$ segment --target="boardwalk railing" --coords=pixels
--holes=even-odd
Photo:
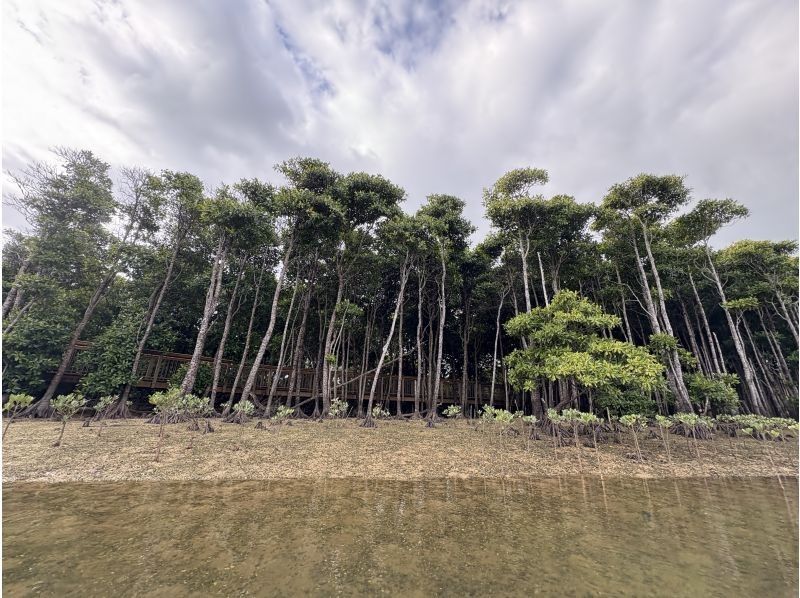
[[[145,351],[139,363],[136,388],[167,389],[170,380],[181,365],[190,361],[191,356],[186,354],[150,351]],[[292,368],[282,368],[279,373],[277,366],[261,365],[255,381],[254,394],[265,397],[269,392],[274,376],[280,376],[275,396],[286,396]],[[359,398],[359,372],[340,370],[334,373],[335,396],[355,400]],[[81,353],[90,349],[91,343],[79,340],[76,354],[68,367],[64,378],[65,382],[75,382],[88,373],[78,357]],[[487,405],[491,394],[491,385],[469,381],[467,385],[467,404]],[[397,394],[398,379],[396,375],[381,375],[375,396],[381,401],[395,401]],[[295,396],[312,397],[315,369],[301,369],[298,374],[294,392]],[[219,384],[217,388],[218,393],[226,394],[231,392],[238,364],[228,360],[223,360]],[[440,397],[440,403],[460,403],[461,380],[442,379]],[[401,402],[413,402],[417,381],[415,376],[404,376],[402,382]],[[504,402],[503,386],[495,386],[494,404]],[[366,393],[368,397],[372,374],[366,374]],[[201,361],[211,367],[214,359],[204,356]],[[244,381],[240,379],[237,392],[241,390]],[[247,365],[243,374],[247,374]]]

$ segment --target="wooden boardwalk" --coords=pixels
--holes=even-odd
[[[182,364],[190,362],[191,356],[186,354],[150,351],[145,351],[140,361],[136,388],[166,389],[171,378]],[[275,366],[261,365],[256,379],[254,393],[261,398],[268,395],[274,376],[280,376],[275,397],[286,397],[292,368],[282,368],[279,373]],[[340,370],[335,373],[335,397],[358,401],[360,388],[358,376],[361,372]],[[397,375],[381,375],[375,398],[381,402],[396,401],[398,381]],[[439,404],[460,403],[461,379],[442,379]],[[489,384],[477,384],[473,381],[468,381],[467,404],[488,405],[491,393]],[[313,396],[314,369],[300,369],[293,395],[306,398]],[[223,361],[217,392],[224,395],[229,394],[239,364],[228,360]],[[77,354],[68,368],[64,378],[65,382],[77,383],[87,371],[79,366],[77,357],[92,346],[89,342],[79,341]],[[413,402],[417,381],[415,376],[403,376],[401,402]],[[494,405],[505,404],[505,398],[502,385],[495,385]],[[368,398],[372,375],[368,374],[364,376],[366,389],[364,399]],[[203,356],[202,362],[212,368],[213,358]],[[237,391],[241,391],[245,380],[240,379]],[[247,375],[249,369],[246,365],[243,376]],[[421,397],[425,395],[424,388]]]

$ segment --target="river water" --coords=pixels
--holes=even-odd
[[[798,590],[797,479],[601,480],[593,477],[494,481],[456,480],[401,482],[343,480],[254,482],[6,484],[3,488],[3,594],[7,596],[303,596],[311,595],[496,596],[797,596]]]

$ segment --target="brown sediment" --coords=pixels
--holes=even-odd
[[[578,452],[594,453],[590,437],[587,445],[558,447],[556,460],[551,439],[530,440],[524,435],[499,434],[499,426],[471,426],[466,420],[427,428],[424,421],[380,421],[375,429],[361,427],[358,420],[316,422],[304,420],[257,430],[253,421],[243,425],[215,421],[215,433],[190,432],[186,423],[166,424],[159,462],[155,461],[159,437],[159,426],[135,419],[106,421],[101,435],[99,422],[83,428],[77,419],[68,423],[60,448],[51,446],[59,433],[60,421],[15,420],[3,441],[3,482],[60,482],[73,481],[324,479],[346,478],[388,480],[414,480],[452,477],[456,478],[549,477],[580,474],[580,463],[585,475],[634,478],[797,476],[798,448],[795,438],[785,442],[766,442],[739,438],[697,442],[697,449],[682,442],[671,443],[671,464],[660,437],[642,434],[638,440],[644,460],[638,463],[633,443],[598,442],[603,472],[597,469],[598,459],[583,459]]]

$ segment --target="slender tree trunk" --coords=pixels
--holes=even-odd
[[[547,292],[544,271],[541,258],[540,252],[537,251],[537,256],[539,265],[541,281],[543,294],[546,306],[549,306],[549,300]],[[527,310],[530,311],[530,308]]]
[[[439,293],[439,327],[436,366],[430,413],[428,419],[428,425],[432,427],[437,415],[437,409],[439,394],[441,386],[441,371],[443,352],[443,338],[446,314],[446,257],[444,247],[439,247],[440,259],[442,269]]]
[[[502,309],[505,297],[508,291],[504,287],[500,300],[497,311],[493,354],[492,367],[492,373],[489,405],[493,406],[494,404],[495,383],[496,377],[497,355],[501,326],[500,321]],[[507,405],[505,409],[509,409]],[[506,403],[508,402],[506,396]]]
[[[696,356],[701,367],[701,371],[707,374],[709,371],[708,365],[704,361],[698,345],[696,339],[692,325],[690,321],[685,303],[682,298],[678,296],[679,303],[681,308],[685,326],[689,340],[689,343],[695,356]]]
[[[717,351],[720,357],[720,362],[722,369],[723,373],[727,374],[727,368],[725,363],[723,354],[720,342],[716,333],[716,332],[712,333],[714,343],[717,349]]]
[[[396,413],[398,418],[402,416],[403,377],[403,316],[405,296],[403,292],[399,298],[400,304],[400,310],[398,326],[398,379],[397,390]]]
[[[407,253],[401,269],[400,290],[391,323],[387,338],[383,346],[373,378],[367,406],[366,418],[363,425],[366,427],[370,427],[374,426],[372,411],[376,390],[378,383],[381,370],[387,354],[390,347],[405,291],[405,286],[409,276],[408,263],[408,255]]]
[[[524,295],[526,303],[526,312],[530,312],[531,308],[531,304],[528,271],[528,256],[530,248],[530,241],[526,234],[524,245],[521,234],[518,240],[523,272],[523,283]]]
[[[461,335],[462,345],[462,374],[460,398],[461,402],[462,414],[466,416],[468,385],[468,354],[469,332],[469,320],[470,316],[469,311],[469,307],[466,307],[464,314],[464,322],[463,331]]]
[[[771,351],[780,370],[783,378],[788,382],[792,380],[791,373],[780,346],[775,337],[773,330],[769,329],[765,324],[762,310],[758,309],[758,314],[762,329],[764,332],[770,346]],[[772,321],[769,322],[772,326]]]
[[[433,408],[434,361],[434,353],[436,341],[433,330],[434,320],[436,313],[433,308],[433,304],[429,304],[428,317],[429,323],[427,336],[428,338],[428,348],[426,380],[427,406],[429,411]]]
[[[239,272],[229,299],[228,308],[219,345],[215,354],[213,365],[213,376],[212,385],[209,402],[209,407],[210,411],[214,411],[217,393],[217,388],[220,381],[220,376],[225,347],[231,328],[233,318],[238,311],[241,301],[237,301],[239,287],[245,272],[245,262],[246,258],[242,258],[239,267]]]
[[[795,318],[789,312],[780,291],[776,289],[775,294],[781,307],[781,311],[783,312],[783,317],[790,331],[794,337],[796,342],[800,345],[800,339],[798,335],[798,330],[795,324]]]
[[[713,338],[707,337],[698,314],[697,306],[693,305],[694,322],[700,339],[700,348],[703,353],[707,368],[709,372],[721,373],[721,370],[718,366],[719,363],[716,356],[716,349]]]
[[[63,354],[58,368],[43,396],[26,410],[26,413],[34,414],[41,417],[49,415],[51,401],[62,379],[76,352],[76,344],[98,306],[118,275],[122,262],[122,253],[120,249],[127,245],[132,234],[131,245],[135,246],[141,231],[139,212],[139,204],[142,198],[140,193],[136,192],[135,199],[118,246],[111,250],[108,261],[111,265],[105,276],[93,293],[81,319],[75,329]]]
[[[615,270],[618,284],[620,288],[621,306],[625,328],[628,338],[628,342],[633,343],[633,337],[628,317],[625,295],[624,291],[622,287],[622,282],[618,267],[615,264]]]
[[[15,303],[19,290],[19,285],[20,277],[25,274],[30,263],[30,257],[26,257],[21,264],[14,279],[14,281],[3,302],[2,311],[2,316],[4,320]]]
[[[324,329],[322,314],[320,315],[319,323],[320,321],[318,340],[318,349],[317,358],[315,364],[315,371],[312,384],[312,396],[314,399],[314,406],[313,417],[319,417],[320,413],[319,406],[319,401],[322,373],[323,373],[324,353],[324,347],[323,342],[325,327]]]
[[[635,254],[635,259],[642,289],[642,293],[645,303],[646,310],[652,329],[655,334],[661,334],[662,330],[659,320],[658,313],[652,298],[651,291],[638,249],[638,245],[635,237],[632,237],[632,244]],[[687,398],[683,400],[684,394],[681,394],[680,388],[674,367],[674,358],[671,352],[666,359],[668,360],[666,371],[668,383],[678,405],[679,410],[692,412],[691,403],[688,400],[688,391],[686,394]]]
[[[230,413],[238,385],[246,363],[249,350],[254,322],[257,309],[260,304],[259,297],[260,299],[261,286],[267,263],[265,258],[262,264],[256,284],[252,306],[243,350],[234,380],[232,384],[230,394],[222,413],[222,417],[227,417]]]
[[[283,258],[280,272],[277,279],[270,314],[270,318],[268,326],[265,332],[243,388],[241,400],[247,400],[253,391],[257,375],[266,350],[272,336],[276,322],[279,299],[289,262],[291,256],[294,248],[294,236],[290,236]]]
[[[364,347],[362,353],[362,359],[358,390],[357,417],[360,418],[363,416],[363,404],[366,392],[366,379],[365,375],[368,370],[369,353],[376,314],[376,308],[371,309],[372,316],[369,312],[367,314]]]
[[[107,275],[96,289],[87,306],[82,317],[71,336],[66,349],[62,356],[60,363],[43,396],[26,411],[40,417],[44,417],[50,414],[52,399],[68,367],[75,356],[77,343],[103,297],[117,275],[117,270],[115,266],[112,272]]]
[[[280,345],[278,362],[276,368],[270,388],[267,401],[266,410],[267,415],[271,415],[272,402],[275,395],[282,372],[281,372],[285,356],[285,350],[287,345],[286,341],[297,293],[299,286],[299,270],[298,273],[298,279],[295,283],[287,313]]]
[[[645,223],[640,221],[646,252],[650,263],[650,267],[656,287],[658,302],[666,333],[675,338],[675,336],[666,307],[665,297],[660,278],[653,254]],[[678,409],[684,411],[692,412],[692,407],[688,391],[686,387],[680,362],[677,351],[673,350],[670,354],[671,368],[673,372],[674,382],[674,389],[676,404]]]
[[[212,270],[203,313],[192,356],[188,366],[186,374],[180,388],[181,395],[186,395],[193,391],[212,316],[217,307],[222,284],[226,254],[226,240],[223,236],[219,242]]]
[[[165,276],[157,294],[154,303],[149,311],[144,330],[138,342],[131,369],[131,381],[123,389],[118,405],[114,412],[116,416],[126,417],[128,415],[127,402],[133,385],[138,375],[139,364],[159,311],[165,295],[171,281],[174,268],[180,249],[180,244],[176,243],[169,260]]]
[[[423,366],[422,340],[423,322],[423,293],[426,281],[423,270],[420,265],[418,268],[418,293],[417,316],[416,338],[417,358],[417,374],[414,392],[414,418],[420,418],[420,397],[422,388]]]
[[[287,405],[291,406],[297,378],[301,371],[304,344],[308,317],[313,289],[315,285],[317,266],[318,268],[317,255],[315,254],[312,272],[309,283],[309,287],[306,291],[303,306],[303,313],[294,351],[294,366],[290,375],[289,386],[287,392]]]
[[[753,338],[747,319],[743,317],[742,322],[756,363],[762,374],[762,383],[759,387],[764,404],[763,406],[769,410],[768,414],[782,416],[786,415],[786,411],[781,401],[777,399],[778,391],[776,387],[776,382],[769,369],[764,362],[760,351]],[[768,409],[771,404],[772,409]],[[769,405],[766,401],[769,400]]]
[[[341,266],[337,266],[338,282],[336,300],[333,307],[325,338],[324,355],[322,370],[322,416],[326,417],[330,407],[331,392],[330,373],[330,366],[327,357],[331,352],[333,340],[333,335],[335,328],[337,316],[337,308],[341,301],[343,296],[344,284],[344,274],[341,270]]]
[[[751,364],[748,358],[738,329],[729,310],[723,309],[729,328],[734,345],[741,364],[744,381],[748,394],[751,398],[752,406],[758,414],[765,415],[761,397],[755,382],[755,378]],[[709,271],[716,286],[718,293],[723,304],[728,302],[718,274],[712,259],[710,249],[706,246],[706,255],[709,266]]]
[[[704,308],[691,273],[689,271],[689,278],[695,300],[697,311],[702,320],[705,331],[711,345],[711,355],[715,369],[718,372],[723,371],[720,362],[717,358],[716,348],[712,336],[712,332]],[[723,359],[721,352],[720,353],[720,360]]]
[[[29,309],[35,304],[36,300],[32,299],[18,310],[14,315],[13,319],[7,324],[3,331],[3,335],[7,335],[12,331],[15,326],[22,318]]]

